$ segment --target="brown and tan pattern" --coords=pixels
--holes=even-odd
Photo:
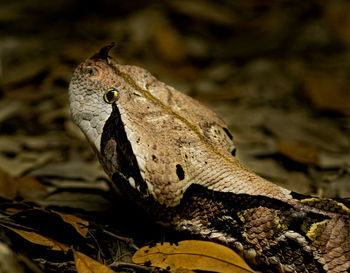
[[[218,115],[196,101],[171,87],[160,82],[147,71],[138,67],[121,65],[108,56],[109,46],[78,66],[74,74],[69,89],[70,103],[73,120],[82,129],[116,188],[146,209],[158,222],[203,238],[217,241],[230,246],[245,257],[248,262],[257,269],[272,272],[349,272],[350,239],[349,208],[341,201],[305,197],[278,186],[260,177],[246,169],[234,156],[234,147],[232,137],[225,124]]]

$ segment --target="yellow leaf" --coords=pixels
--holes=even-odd
[[[41,235],[32,231],[28,231],[19,229],[2,224],[0,224],[4,227],[14,232],[23,238],[32,243],[48,247],[52,250],[57,251],[62,251],[67,252],[69,249],[69,247],[50,238]]]
[[[74,259],[76,267],[78,273],[114,273],[116,272],[112,270],[108,267],[91,258],[80,252],[76,251],[74,251]]]
[[[61,217],[63,221],[73,226],[77,232],[83,236],[85,238],[88,232],[88,230],[89,222],[78,217],[73,215],[60,212],[51,210],[53,213],[57,214]]]
[[[242,258],[231,249],[225,246],[211,242],[195,240],[186,240],[178,243],[177,245],[168,243],[161,244],[159,243],[155,246],[151,247],[147,246],[140,249],[133,255],[133,262],[140,264],[144,264],[150,262],[152,266],[156,266],[165,269],[171,270],[175,272],[179,272],[185,270],[199,270],[223,273],[241,273],[254,272],[246,263]]]

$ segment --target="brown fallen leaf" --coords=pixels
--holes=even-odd
[[[315,72],[311,73],[308,73],[305,79],[305,89],[307,93],[315,107],[322,109],[331,110],[339,112],[348,115],[350,112],[350,96],[348,90],[348,83],[347,76],[339,75],[336,73],[331,74],[327,73],[319,72]]]
[[[14,85],[22,83],[27,81],[27,82],[46,71],[47,71],[48,64],[48,60],[38,59],[33,59],[33,60],[21,63],[16,65],[23,73],[18,73],[15,67],[11,66],[6,66],[6,70],[4,72],[5,75],[3,84],[8,86],[10,85]]]
[[[85,238],[88,232],[88,230],[89,222],[78,217],[74,215],[64,213],[52,210],[53,213],[57,214],[61,217],[63,221],[73,226],[77,232],[83,236]]]
[[[17,193],[17,184],[15,180],[11,175],[4,171],[0,169],[0,197],[10,200],[14,199],[16,197]]]
[[[21,103],[16,100],[6,100],[4,99],[0,101],[0,122],[1,122],[17,114],[20,110],[22,106]]]
[[[284,139],[300,143],[304,143],[320,150],[335,153],[343,153],[350,150],[350,137],[344,133],[331,122],[320,119],[316,121],[308,114],[301,112],[288,113],[284,111],[269,111],[270,113],[265,115],[265,121],[261,125],[279,139]]]
[[[27,176],[18,178],[15,178],[6,172],[0,169],[0,197],[10,200],[14,199],[18,196],[22,197],[23,199],[33,201],[43,199],[47,194],[47,188],[36,179],[32,177]]]
[[[106,176],[99,164],[97,162],[90,164],[84,162],[76,161],[70,161],[62,163],[55,163],[47,164],[32,171],[30,173],[31,176],[40,177],[59,177],[60,179],[64,178],[71,179],[81,179],[85,181],[94,182],[99,178],[104,178]]]
[[[48,247],[52,250],[57,251],[62,251],[67,252],[69,249],[69,247],[50,238],[41,235],[32,231],[28,231],[19,229],[0,223],[0,225],[14,232],[26,240],[32,243]]]
[[[140,249],[135,253],[132,259],[134,263],[140,264],[151,263],[152,266],[155,266],[175,272],[183,272],[183,270],[199,270],[223,273],[229,273],[233,272],[238,273],[254,272],[246,263],[242,258],[231,249],[225,246],[211,242],[196,240],[184,240],[186,241],[181,241],[177,244],[164,243],[162,244],[159,243],[152,247],[147,246]]]
[[[197,18],[200,20],[204,20],[211,23],[211,24],[215,24],[225,26],[230,26],[236,21],[233,13],[229,10],[217,2],[206,1],[200,0],[194,1],[170,1],[169,4],[175,10],[181,14],[183,14],[192,18]]]
[[[333,35],[335,35],[339,40],[348,45],[350,44],[350,18],[349,14],[350,8],[350,3],[346,2],[330,1],[324,8],[325,13],[324,20],[327,25],[331,30]]]
[[[162,57],[166,60],[170,62],[180,62],[184,60],[186,56],[186,52],[182,42],[181,37],[177,31],[169,24],[165,21],[160,24],[158,24],[154,27],[153,32],[154,45]]]
[[[47,187],[38,181],[38,180],[33,177],[28,176],[24,176],[24,177],[17,178],[16,181],[18,187],[17,191],[19,196],[26,200],[34,201],[38,200],[42,200],[48,193]]]
[[[310,145],[299,143],[298,142],[281,139],[280,138],[277,142],[277,148],[279,153],[297,162],[305,164],[311,164],[318,165],[319,161],[319,157],[318,150],[314,147]]]
[[[48,197],[43,200],[39,200],[35,203],[45,207],[52,206],[67,207],[77,209],[82,209],[86,211],[95,212],[99,212],[106,211],[110,206],[110,202],[103,196],[99,192],[95,193],[73,192],[60,192],[54,193],[49,195]]]
[[[39,166],[43,165],[52,159],[57,157],[57,152],[55,151],[33,152],[35,151],[23,151],[14,158],[10,158],[0,154],[0,166],[8,172],[14,177],[18,177],[29,171],[29,170],[37,168]]]
[[[76,267],[77,272],[80,273],[116,273],[108,267],[78,251],[74,251],[74,259]]]

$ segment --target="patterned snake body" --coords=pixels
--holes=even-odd
[[[83,131],[116,189],[145,208],[155,220],[176,230],[180,230],[228,245],[243,256],[250,265],[257,269],[269,272],[349,272],[350,264],[350,213],[349,204],[343,200],[322,199],[300,195],[278,186],[249,171],[233,156],[235,150],[231,135],[226,125],[219,116],[198,102],[169,86],[159,81],[144,69],[133,66],[121,65],[107,55],[111,46],[107,46],[78,66],[74,73],[69,89],[70,106],[73,120]]]

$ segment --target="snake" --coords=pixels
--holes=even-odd
[[[337,273],[350,272],[350,208],[348,199],[321,198],[299,194],[272,183],[249,170],[235,157],[236,150],[232,134],[227,125],[220,116],[196,100],[160,81],[144,68],[119,63],[108,54],[113,45],[107,45],[80,64],[74,71],[69,87],[69,98],[72,120],[82,130],[108,176],[114,189],[146,211],[154,221],[171,229],[228,246],[242,256],[252,268],[265,272],[324,272]]]

